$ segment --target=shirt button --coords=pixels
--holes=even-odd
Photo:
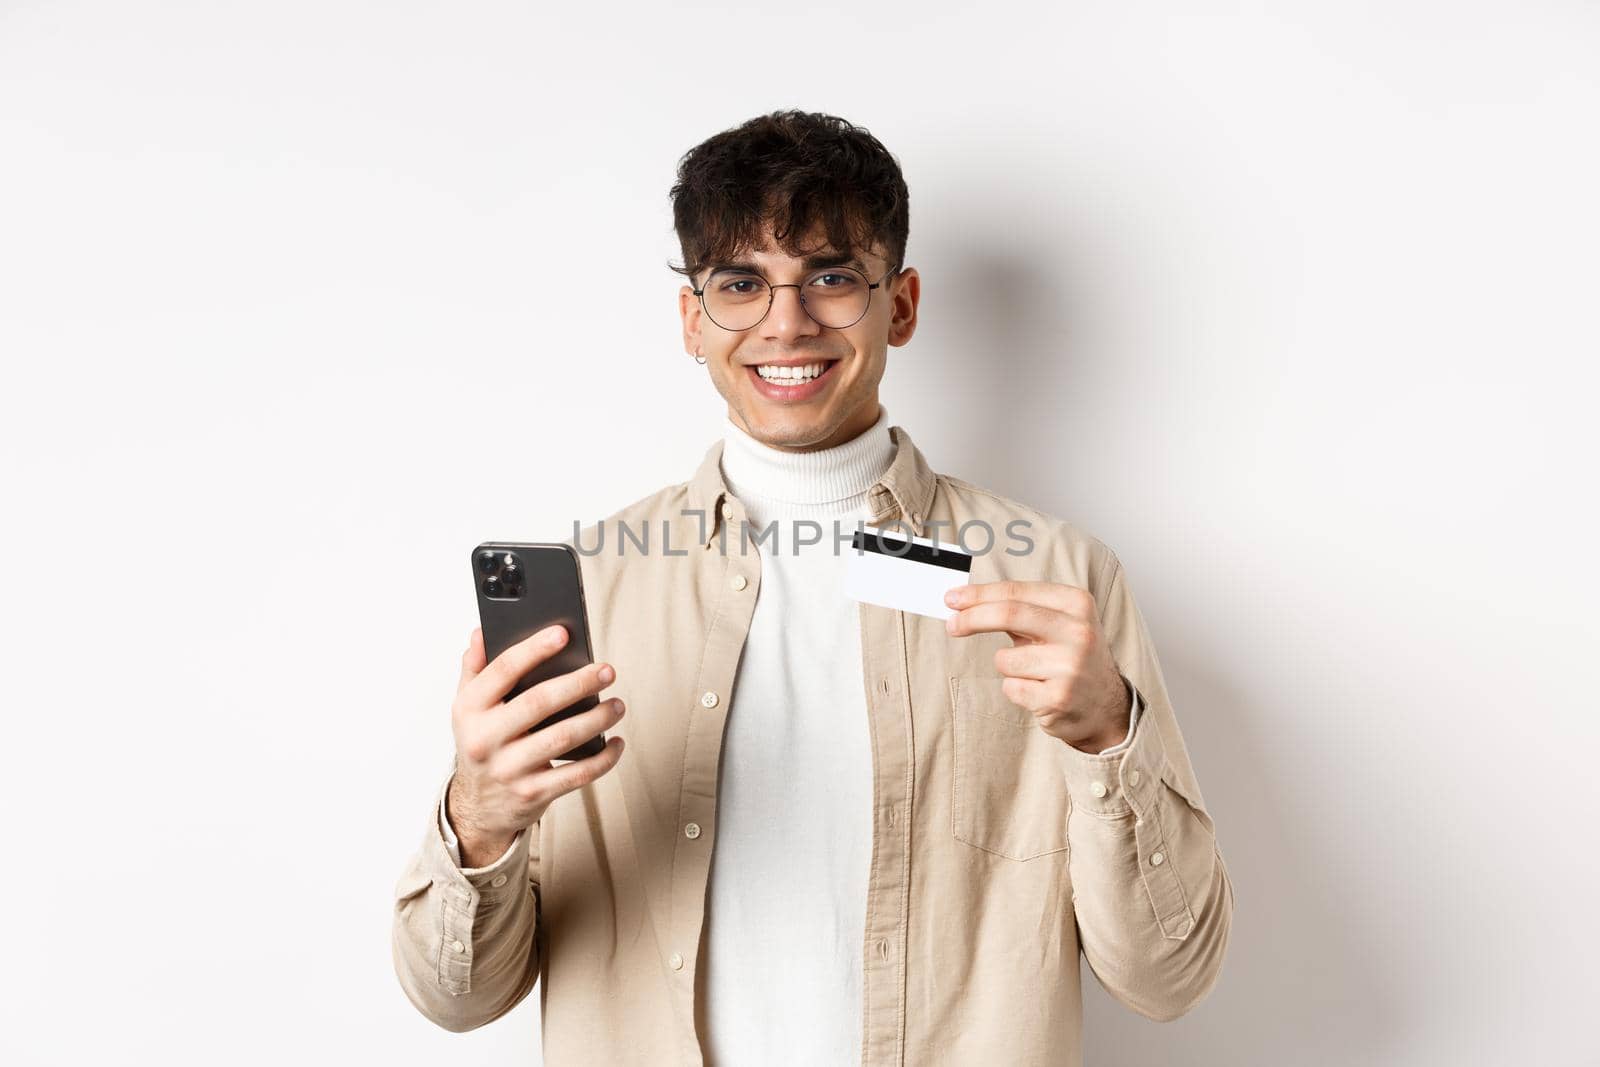
[[[1107,787],[1102,781],[1095,781],[1091,783],[1090,790],[1093,795],[1098,798],[1103,798],[1107,793]]]
[[[1135,769],[1130,771],[1129,776],[1129,784],[1135,787],[1138,785],[1141,778],[1141,774],[1139,770]]]
[[[701,698],[701,702],[704,707],[709,708],[715,707],[718,702],[718,698],[716,693],[712,691],[706,691]]]
[[[506,884],[507,880],[507,875],[501,874],[492,879],[491,886],[495,888],[498,888]]]
[[[734,510],[732,506],[728,504],[724,504],[722,511],[722,515],[724,519],[731,520],[734,518]]]
[[[1159,866],[1164,860],[1164,854],[1159,851],[1152,853],[1150,861],[1153,866]]]
[[[735,575],[730,582],[734,590],[743,590],[748,583],[746,578],[742,575]]]
[[[921,520],[921,516],[919,512],[913,511],[911,517],[913,524],[920,524]]]
[[[454,952],[458,954],[464,953],[465,947],[463,943],[459,940],[456,940],[451,943],[451,947]]]
[[[671,968],[675,970],[681,970],[684,965],[684,958],[677,952],[673,952],[670,956],[668,961]]]
[[[695,839],[699,837],[701,833],[701,828],[697,823],[691,822],[685,826],[685,836],[691,839]]]

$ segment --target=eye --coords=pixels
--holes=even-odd
[[[833,279],[833,284],[822,284],[822,287],[837,287],[842,284],[848,284],[850,280],[847,275],[836,273],[825,273],[817,276],[812,280],[816,283],[822,283],[827,279]]]
[[[727,279],[718,287],[722,291],[740,295],[748,295],[759,292],[764,283],[759,280],[746,277]]]

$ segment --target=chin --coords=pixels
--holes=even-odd
[[[750,421],[751,436],[769,445],[791,447],[811,445],[825,439],[832,430],[832,424],[821,417],[820,413],[813,415],[804,415],[791,411],[758,410]]]

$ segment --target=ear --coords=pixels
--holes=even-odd
[[[895,346],[902,346],[909,342],[916,328],[918,303],[920,298],[920,277],[915,268],[903,268],[892,282],[892,294],[891,315],[888,333],[888,344]]]
[[[683,330],[683,341],[686,354],[693,356],[699,354],[701,346],[701,318],[703,309],[691,286],[685,285],[680,288],[680,314]]]

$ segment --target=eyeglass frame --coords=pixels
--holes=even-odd
[[[806,304],[800,283],[785,283],[774,286],[764,275],[756,274],[769,289],[768,307],[757,321],[749,326],[736,330],[725,327],[716,321],[707,308],[704,288],[691,288],[692,293],[698,297],[706,317],[725,332],[744,332],[760,325],[770,312],[775,300],[775,295],[778,288],[792,287],[796,289],[803,310],[811,320],[826,329],[848,329],[863,319],[871,306],[871,293],[891,277],[904,271],[903,264],[889,270],[876,282],[867,282],[868,300],[860,316],[845,326],[831,326],[816,319]],[[832,267],[820,267],[814,272],[819,274],[830,270],[845,269],[855,271],[846,264],[838,264]],[[716,268],[707,277],[707,285],[712,276],[726,268]],[[748,274],[752,272],[740,270],[735,273]],[[854,271],[865,278],[864,272]]]

